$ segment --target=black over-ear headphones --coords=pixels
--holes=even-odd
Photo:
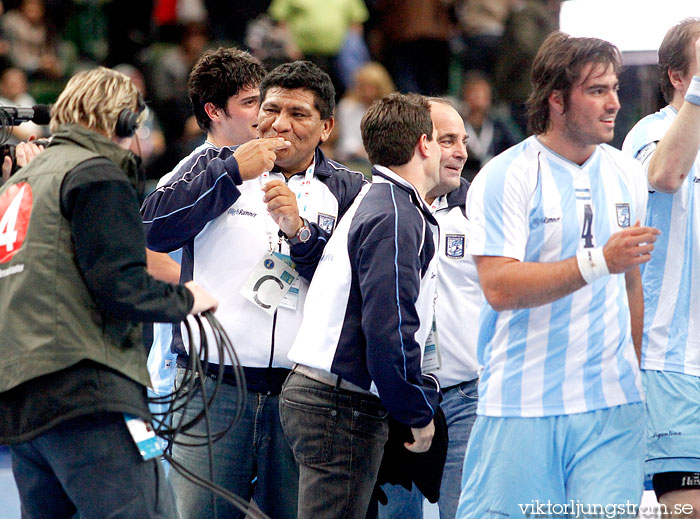
[[[115,129],[115,135],[120,138],[127,138],[133,136],[138,126],[138,120],[139,116],[144,110],[146,106],[142,96],[139,93],[137,100],[137,112],[127,108],[122,110],[119,114]]]

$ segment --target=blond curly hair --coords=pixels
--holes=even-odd
[[[69,81],[51,110],[50,128],[53,133],[63,124],[79,124],[99,133],[111,139],[115,136],[115,129],[120,112],[125,109],[130,109],[136,112],[140,110],[139,92],[132,82],[126,75],[111,69],[102,67],[92,69],[80,72],[73,76]],[[141,113],[138,120],[138,124],[142,124],[145,113]]]

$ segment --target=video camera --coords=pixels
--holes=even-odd
[[[15,151],[16,147],[14,144],[6,144],[11,135],[12,127],[30,121],[40,125],[47,125],[50,121],[50,105],[37,104],[31,107],[0,106],[0,165],[6,156],[10,156],[12,160],[12,169],[11,174],[14,174],[18,168],[16,161]],[[48,139],[39,139],[32,142],[38,145],[46,146],[51,141]]]

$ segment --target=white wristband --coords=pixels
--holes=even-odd
[[[582,276],[585,281],[590,284],[602,277],[610,274],[607,265],[604,255],[602,246],[595,248],[587,248],[579,250],[576,255],[579,269]]]
[[[700,106],[700,76],[693,76],[690,84],[685,96],[685,100],[693,104]]]

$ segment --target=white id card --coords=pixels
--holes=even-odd
[[[165,442],[156,436],[151,424],[135,416],[125,413],[124,416],[127,427],[143,459],[148,460],[154,458],[163,454]]]
[[[287,308],[292,310],[296,310],[299,296],[300,284],[300,277],[297,277],[292,284],[288,291],[283,298],[279,305],[280,307]]]
[[[427,374],[440,370],[441,364],[441,359],[436,327],[436,321],[433,319],[432,327],[425,343],[422,367],[422,373]]]
[[[275,255],[268,253],[263,257],[261,262],[256,266],[240,290],[241,295],[267,313],[273,315],[279,305],[298,277],[298,273],[287,264],[285,260]]]
[[[300,276],[297,275],[297,277],[292,284],[288,291],[284,296],[279,305],[281,307],[296,310],[298,301],[300,285]],[[291,257],[291,256],[277,252],[272,252],[273,255],[282,260],[291,268],[295,270],[295,265]]]

